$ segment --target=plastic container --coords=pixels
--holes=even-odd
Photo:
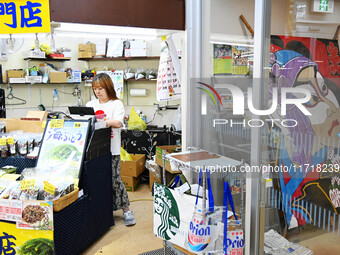
[[[97,110],[95,113],[95,114],[97,121],[105,121],[106,119],[106,113],[105,115],[104,111],[100,110]]]

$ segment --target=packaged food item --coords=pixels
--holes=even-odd
[[[5,157],[9,156],[9,152],[8,145],[6,139],[7,138],[2,137],[4,138],[0,138],[0,143],[1,157],[3,158],[7,158]]]
[[[28,143],[27,139],[23,138],[20,139],[19,137],[17,144],[18,146],[18,151],[21,156],[23,156],[27,155],[28,151]]]
[[[13,143],[9,144],[9,152],[10,156],[16,156],[17,154],[17,140],[15,139],[14,138]]]
[[[20,198],[21,191],[20,186],[20,182],[17,182],[16,185],[14,185],[11,189],[9,193],[9,199],[12,200],[19,200]]]
[[[34,139],[33,137],[29,137],[27,143],[27,153],[25,154],[31,153],[33,151],[34,145]]]

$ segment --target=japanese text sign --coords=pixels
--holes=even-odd
[[[0,0],[0,34],[30,33],[50,33],[50,19],[49,0],[33,0],[29,1],[23,0]]]

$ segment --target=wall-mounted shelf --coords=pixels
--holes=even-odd
[[[137,79],[139,80],[133,79],[125,79],[123,80],[128,82],[132,81],[132,82],[147,81],[154,82],[158,80],[156,79]]]
[[[70,58],[52,58],[46,57],[48,58],[24,58],[24,60],[35,61],[69,61],[72,59]]]
[[[53,84],[60,85],[71,84],[69,85],[76,84],[83,84],[78,82],[78,83],[65,82],[67,83],[0,83],[0,85],[9,85],[7,84],[12,85],[48,85]]]
[[[78,58],[78,60],[87,61],[107,61],[124,60],[145,60],[154,59],[158,59],[161,57],[157,56],[150,56],[148,57],[124,57],[108,58]]]

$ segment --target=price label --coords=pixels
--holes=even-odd
[[[62,119],[53,119],[52,121],[51,119],[50,127],[53,128],[63,128],[64,124],[64,120]]]
[[[55,189],[55,186],[47,182],[45,182],[44,187],[44,191],[46,191],[46,192],[51,194],[54,195],[56,187]]]
[[[6,146],[6,138],[0,138],[0,146]]]
[[[14,138],[12,137],[8,137],[7,139],[7,143],[10,145],[14,144]]]
[[[81,126],[81,122],[75,122],[74,124],[74,128],[80,128]]]
[[[46,121],[43,121],[42,124],[42,128],[45,128],[46,126]]]
[[[20,181],[20,188],[21,190],[32,189],[35,187],[35,180],[33,179],[29,180],[24,180]]]

